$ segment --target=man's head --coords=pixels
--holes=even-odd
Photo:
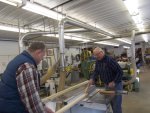
[[[44,43],[40,42],[35,42],[31,43],[28,49],[28,51],[34,59],[35,60],[37,64],[39,64],[41,60],[42,60],[45,55],[45,47]]]
[[[94,56],[99,60],[100,60],[104,57],[105,53],[104,52],[101,48],[97,47],[93,50],[93,52]]]

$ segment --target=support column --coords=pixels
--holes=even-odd
[[[64,68],[65,68],[65,49],[64,34],[64,24],[65,22],[64,21],[60,21],[59,26],[59,43],[60,57],[60,78],[59,82],[58,91],[60,91],[64,89],[65,82],[66,76]]]
[[[143,41],[141,44],[142,48],[141,46],[142,56],[142,60],[145,65],[145,57],[144,59],[145,51],[145,43]]]
[[[132,31],[131,42],[131,51],[132,55],[131,60],[133,66],[134,74],[133,79],[135,79],[137,75],[137,70],[135,58],[135,30]]]
[[[65,68],[65,49],[64,34],[64,23],[66,23],[62,20],[61,22],[60,20],[59,27],[59,44],[60,58],[60,74],[59,72],[60,76],[58,89],[58,92],[64,90],[65,85],[66,75],[64,68]],[[57,103],[56,108],[58,110],[63,107],[63,104],[59,103]]]

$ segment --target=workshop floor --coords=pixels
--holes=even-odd
[[[140,70],[143,72],[141,72],[140,81],[140,91],[138,92],[131,92],[127,95],[124,95],[123,98],[123,103],[122,107],[123,109],[123,113],[150,113],[150,67],[146,67]]]

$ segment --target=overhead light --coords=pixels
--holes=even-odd
[[[19,3],[22,3],[22,0],[5,0],[8,1]]]
[[[139,30],[139,31],[143,31],[144,30],[143,21],[140,14],[138,7],[138,5],[137,0],[123,0],[125,5],[127,8],[132,18],[136,25]]]
[[[77,29],[69,29],[64,31],[69,32],[76,32],[81,31],[85,31],[87,30],[83,28],[79,28]]]
[[[0,0],[0,2],[1,2],[14,6],[19,6],[17,5],[22,3],[22,0]]]
[[[131,47],[125,46],[123,46],[123,48],[128,49]]]
[[[148,42],[148,35],[144,34],[145,35],[142,35],[143,40],[146,42]]]
[[[98,42],[93,42],[95,43],[104,45],[115,46],[119,46],[119,44],[106,41],[102,41]]]
[[[69,36],[65,35],[64,38],[67,39],[79,41],[86,42],[90,41],[91,40],[80,38],[73,36]]]
[[[9,31],[15,32],[19,32],[19,29],[20,28],[7,26],[1,25],[0,26],[0,30]],[[29,30],[22,29],[20,29],[20,32],[23,33],[29,32],[27,31]]]
[[[138,24],[136,25],[139,30],[140,31],[144,31],[144,25],[142,24]]]
[[[31,3],[27,1],[25,6],[22,7],[22,8],[31,12],[39,14],[56,20],[61,20],[63,17],[64,16],[60,14],[49,9],[39,5],[32,3]]]
[[[0,2],[2,2],[13,6],[17,6],[18,5],[14,3],[6,0],[0,0]]]
[[[103,39],[112,39],[114,37],[107,36]]]
[[[102,34],[102,33],[98,33],[99,34],[103,36],[107,36],[105,34]],[[97,33],[97,32],[96,32]]]
[[[53,37],[57,37],[58,39],[58,34],[54,35],[56,34],[47,34],[42,36]]]
[[[130,14],[130,15],[134,16],[132,15],[137,15],[139,13],[138,9],[138,5],[137,0],[124,0],[125,5],[127,8]]]
[[[119,38],[115,40],[117,40],[128,44],[131,44],[131,41],[126,39]]]
[[[140,14],[139,14],[135,16],[132,16],[133,21],[134,19],[135,24],[142,24],[143,22],[141,18]]]
[[[65,34],[64,39],[74,40],[78,41],[87,42],[91,40],[81,38],[74,36],[66,35]],[[59,38],[59,35],[57,34],[46,34],[48,35],[44,35],[42,36],[54,37]]]

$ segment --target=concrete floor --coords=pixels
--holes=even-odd
[[[140,70],[143,72],[141,72],[140,81],[140,91],[138,92],[129,92],[129,94],[128,95],[124,95],[123,98],[123,106],[122,104],[123,113],[150,113],[150,67],[146,67]]]

